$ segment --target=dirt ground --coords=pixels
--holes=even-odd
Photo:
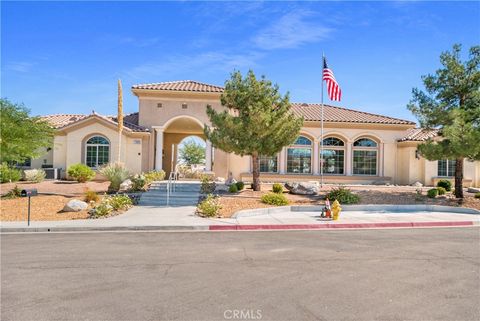
[[[108,189],[109,182],[91,181],[84,183],[80,183],[73,181],[59,181],[47,180],[40,183],[36,183],[22,182],[8,183],[0,184],[0,194],[5,194],[16,186],[21,189],[28,188],[36,188],[39,193],[59,194],[69,196],[74,196],[83,195],[87,189],[92,190],[98,192],[104,192]]]
[[[480,199],[475,199],[473,194],[469,193],[465,193],[465,197],[462,205],[450,194],[444,198],[429,199],[426,195],[426,191],[433,187],[427,187],[421,188],[423,194],[418,196],[416,190],[419,188],[408,186],[375,186],[366,185],[362,186],[346,186],[361,197],[360,204],[426,204],[452,206],[457,206],[473,208],[480,210]],[[261,195],[271,191],[271,185],[263,184],[261,192],[255,192],[250,189],[244,190],[236,194],[223,194],[220,198],[220,203],[222,207],[220,214],[221,217],[230,217],[236,212],[243,209],[248,209],[272,207],[272,205],[261,203],[260,199]],[[286,189],[284,194],[289,200],[291,205],[324,205],[324,197],[327,192],[337,186],[327,185],[322,188],[318,195],[314,196],[306,196],[287,194]]]
[[[61,212],[65,204],[72,198],[63,196],[51,195],[40,195],[31,198],[31,221],[60,220],[85,219],[89,216],[86,210],[78,212]],[[18,221],[27,220],[28,198],[18,198],[14,199],[0,199],[0,221]],[[78,197],[76,199],[84,199]]]

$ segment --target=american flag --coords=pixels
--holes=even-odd
[[[330,100],[335,101],[340,101],[341,99],[341,91],[340,87],[335,78],[332,70],[328,68],[327,62],[325,57],[323,57],[323,81],[324,79],[327,85],[327,90]]]

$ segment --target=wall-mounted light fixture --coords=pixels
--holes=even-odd
[[[420,159],[420,152],[417,150],[419,149],[415,150],[415,157],[416,159]]]

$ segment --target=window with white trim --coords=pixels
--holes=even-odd
[[[273,156],[262,156],[262,155],[258,157],[259,163],[260,172],[265,173],[277,173],[278,171],[278,157],[277,155]]]
[[[97,168],[103,165],[108,163],[110,158],[110,144],[108,140],[104,137],[100,136],[96,136],[89,138],[85,145],[85,161],[86,165],[93,168]]]
[[[345,161],[344,163],[345,149],[345,145],[344,141],[338,138],[334,137],[328,137],[323,140],[323,158],[322,156],[322,152],[320,149],[320,159],[321,165],[323,161],[323,174],[339,175],[343,175],[345,171],[344,170]]]
[[[311,163],[312,165],[312,141],[306,137],[302,136],[299,136],[293,145],[287,148],[287,173],[302,174],[310,174],[312,171]]]
[[[374,141],[368,138],[360,138],[355,141],[353,145],[353,175],[377,175],[377,168],[378,144]]]
[[[443,177],[451,177],[455,176],[455,174],[456,160],[449,160],[445,159],[443,160],[438,160],[438,173],[437,171],[438,176]]]

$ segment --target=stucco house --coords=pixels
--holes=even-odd
[[[404,185],[420,182],[426,185],[433,185],[437,179],[453,176],[455,162],[450,160],[429,161],[420,156],[417,151],[418,144],[429,138],[438,136],[436,131],[416,128],[414,122],[340,107],[324,105],[324,181],[328,183],[387,183]],[[162,169],[169,173],[176,164],[177,145],[185,138],[193,135],[204,139],[203,126],[209,123],[205,107],[209,105],[221,111],[220,96],[224,87],[189,80],[136,85],[132,86],[132,93],[138,97],[138,111],[125,116],[120,151],[120,159],[133,174],[154,169]],[[89,115],[68,114],[43,116],[56,128],[53,148],[49,149],[45,155],[31,162],[32,167],[46,167],[61,168],[64,172],[72,164],[83,163],[94,168],[118,159],[119,146],[116,117],[93,113]],[[303,116],[305,121],[299,137],[293,145],[285,147],[276,157],[261,157],[260,164],[262,181],[279,182],[291,180],[320,180],[320,144],[321,134],[320,121],[321,109],[319,104],[293,103],[292,107],[295,114]],[[213,148],[210,142],[206,141],[206,171],[212,172],[218,177],[227,177],[230,173],[238,180],[251,181],[251,157],[242,157]],[[464,166],[464,186],[480,186],[480,162],[471,162],[466,160]]]

